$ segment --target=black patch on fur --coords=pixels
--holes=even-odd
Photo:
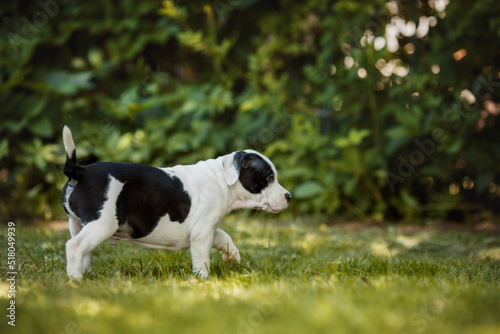
[[[75,151],[74,149],[70,158],[68,155],[66,155],[67,159],[63,170],[64,174],[69,178],[75,180],[80,181],[83,179],[84,175],[84,168],[81,167],[77,165],[76,149]]]
[[[245,154],[242,159],[240,158],[239,166],[240,170],[239,179],[245,189],[251,193],[255,194],[260,193],[270,184],[267,180],[269,176],[273,175],[274,173],[270,165],[263,158],[256,154],[252,153],[241,152]],[[235,157],[235,164],[238,157],[238,151]]]
[[[235,154],[233,163],[239,175],[241,169],[241,165],[243,161],[248,154],[249,153],[247,153],[243,151],[237,151]]]
[[[152,232],[161,217],[168,214],[171,221],[183,223],[190,212],[191,204],[191,199],[189,195],[184,189],[182,182],[177,177],[169,175],[158,168],[139,164],[116,162],[101,162],[82,167],[85,171],[85,178],[76,184],[75,188],[70,196],[69,204],[71,209],[81,219],[83,224],[99,219],[100,210],[105,200],[106,191],[109,183],[109,174],[124,184],[123,188],[118,197],[116,205],[116,215],[120,226],[127,225],[131,238],[141,238]]]

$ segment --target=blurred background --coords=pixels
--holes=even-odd
[[[0,214],[3,222],[65,219],[59,196],[66,179],[62,172],[65,156],[60,133],[65,123],[72,129],[81,165],[99,161],[126,161],[158,166],[192,163],[249,147],[270,156],[279,170],[280,182],[295,196],[286,215],[367,221],[429,221],[442,220],[477,221],[495,218],[500,212],[500,2],[493,0],[364,1],[283,0],[149,1],[43,0],[39,1],[3,1],[0,5]]]

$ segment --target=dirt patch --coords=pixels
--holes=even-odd
[[[47,226],[54,230],[58,230],[56,231],[63,230],[69,230],[69,225],[68,221],[52,221],[50,222],[39,225],[42,226]]]

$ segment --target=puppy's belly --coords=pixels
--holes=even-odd
[[[190,247],[188,223],[183,223],[173,222],[168,219],[168,215],[159,221],[157,225],[151,233],[144,237],[135,239],[125,234],[118,233],[114,235],[112,239],[130,242],[147,247],[174,250],[182,250]]]

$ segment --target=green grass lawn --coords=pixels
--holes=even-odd
[[[215,250],[212,254],[212,275],[206,282],[195,278],[190,269],[190,251],[176,252],[154,250],[119,242],[114,247],[106,243],[93,252],[92,273],[81,281],[70,281],[65,274],[65,242],[69,236],[69,231],[54,231],[48,228],[16,227],[18,274],[16,285],[16,328],[7,324],[8,286],[5,276],[7,268],[6,226],[1,226],[2,278],[0,285],[0,333],[76,334],[81,333],[218,333],[223,334],[278,333],[500,333],[500,238],[482,234],[423,232],[405,236],[397,227],[377,228],[354,231],[297,221],[283,222],[268,220],[270,216],[260,213],[250,218],[235,215],[228,217],[222,227],[232,236],[242,255],[241,266],[228,268]]]

